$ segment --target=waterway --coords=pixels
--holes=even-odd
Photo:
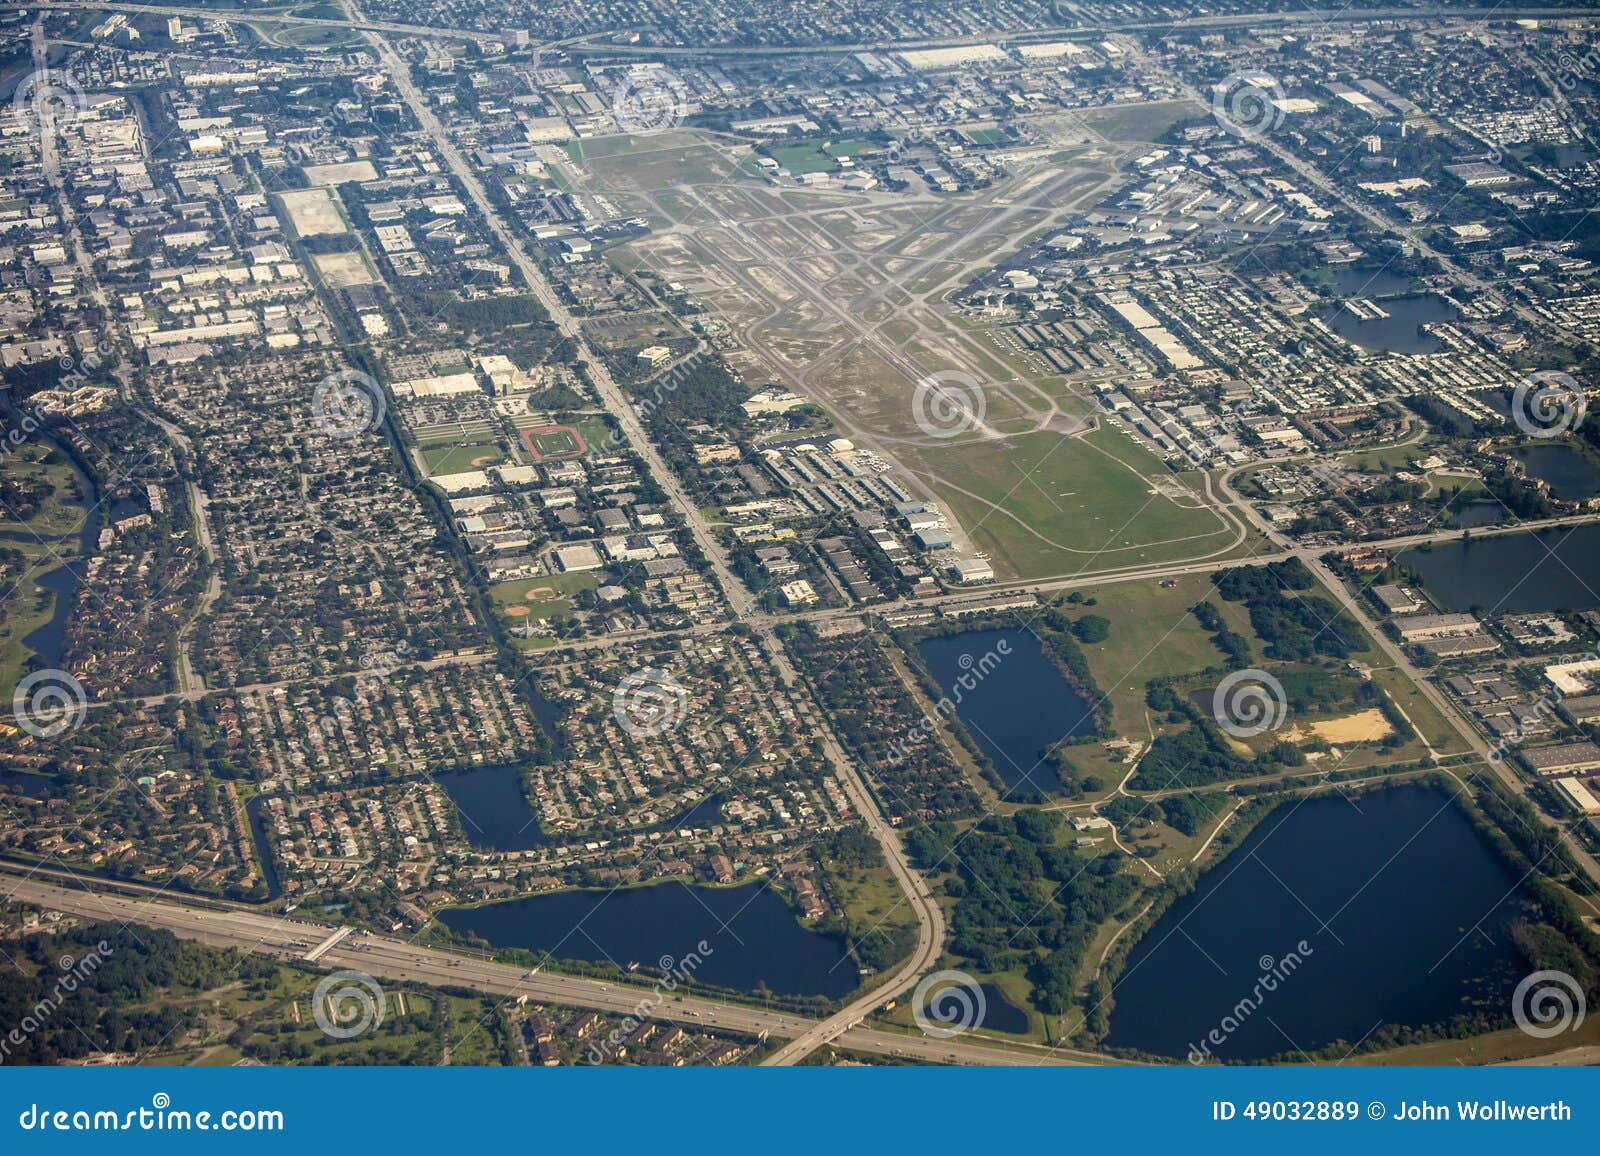
[[[1341,336],[1365,349],[1410,354],[1424,354],[1438,351],[1444,346],[1437,338],[1421,330],[1422,324],[1453,320],[1459,316],[1458,310],[1441,296],[1429,293],[1386,298],[1381,301],[1381,308],[1391,315],[1385,318],[1368,320],[1360,319],[1341,306],[1326,318],[1327,324]]]
[[[1251,1060],[1355,1044],[1382,1025],[1434,1025],[1480,1005],[1504,1013],[1512,989],[1528,967],[1510,939],[1509,926],[1525,909],[1515,878],[1445,792],[1413,786],[1367,792],[1351,800],[1335,793],[1281,806],[1162,916],[1132,950],[1116,986],[1108,1044],[1182,1058],[1217,1029],[1224,1042],[1209,1041],[1212,1055],[1227,1060]]]
[[[1342,267],[1333,271],[1332,276],[1337,292],[1347,297],[1377,298],[1408,294],[1412,292],[1416,284],[1412,277],[1381,267],[1360,268],[1356,267]]]
[[[1040,760],[1046,749],[1070,737],[1092,731],[1094,722],[1091,704],[1070,684],[1034,634],[1019,627],[976,630],[925,639],[917,645],[919,654],[937,683],[955,704],[955,713],[1008,787],[1042,794],[1059,791],[1062,785],[1054,768]],[[968,688],[957,681],[965,677],[975,684]]]
[[[73,554],[65,545],[76,537],[76,555],[69,563],[58,566],[36,577],[34,583],[52,596],[52,617],[24,637],[21,642],[37,657],[37,665],[44,668],[62,669],[67,622],[80,585],[84,565],[96,548],[100,521],[95,511],[98,501],[97,492],[92,479],[54,442],[36,433],[35,440],[51,447],[70,467],[76,481],[78,497],[66,497],[63,504],[82,513],[82,525],[75,535],[66,535],[54,549],[56,553],[66,556]],[[37,541],[32,535],[18,534],[19,539]]]
[[[680,962],[693,952],[702,956],[692,975],[702,983],[743,991],[767,990],[775,994],[841,997],[857,987],[858,971],[838,941],[802,926],[786,902],[761,882],[724,889],[673,882],[612,891],[585,890],[557,892],[466,909],[439,911],[438,919],[456,934],[474,934],[497,948],[516,947],[562,959],[609,963],[624,969],[635,963],[655,969],[666,956]]]
[[[38,799],[48,798],[52,793],[52,781],[48,776],[27,772],[18,771],[7,768],[0,768],[0,788],[16,790],[25,796]]]
[[[1520,447],[1512,453],[1522,463],[1528,476],[1546,482],[1555,498],[1562,501],[1582,501],[1600,494],[1600,469],[1588,456],[1569,445],[1557,444],[1544,444]]]
[[[258,860],[262,866],[263,874],[270,895],[275,897],[281,894],[280,880],[277,873],[266,828],[266,816],[264,812],[264,801],[267,796],[255,795],[246,802],[246,813],[251,829]]]
[[[1433,545],[1431,549],[1414,549],[1399,555],[1398,561],[1417,575],[1432,598],[1449,611],[1467,611],[1478,606],[1493,614],[1600,609],[1600,523],[1517,534],[1506,534]]]
[[[712,795],[698,801],[681,812],[665,820],[637,829],[641,834],[666,833],[714,826],[723,822],[722,799],[720,795]]]
[[[559,758],[563,752],[563,744],[558,724],[566,709],[560,704],[551,702],[541,696],[530,680],[525,689],[534,715],[550,740],[554,756]]]

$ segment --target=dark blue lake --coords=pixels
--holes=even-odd
[[[464,833],[472,846],[497,851],[530,850],[551,842],[541,830],[524,788],[521,770],[510,766],[494,766],[439,774],[436,779],[455,804]]]
[[[1590,524],[1525,533],[1497,535],[1434,545],[1430,550],[1414,549],[1399,555],[1398,561],[1417,574],[1431,596],[1449,611],[1466,611],[1477,605],[1492,613],[1519,613],[1600,608],[1600,524]]]
[[[1136,943],[1116,984],[1108,1044],[1179,1058],[1204,1041],[1218,1059],[1245,1060],[1314,1051],[1340,1042],[1351,1046],[1384,1025],[1427,1025],[1481,1005],[1505,1014],[1513,986],[1530,969],[1511,941],[1509,927],[1523,907],[1516,880],[1446,793],[1425,787],[1400,787],[1347,798],[1334,794],[1286,804],[1273,812]],[[1263,992],[1257,984],[1275,972],[1273,987]],[[1207,1038],[1214,1028],[1224,1032],[1224,1043]],[[1256,1006],[1240,1014],[1240,1001],[1249,998]]]
[[[1335,287],[1340,294],[1349,297],[1376,298],[1410,293],[1416,284],[1412,278],[1385,267],[1342,267],[1333,271],[1332,275]]]
[[[0,768],[0,787],[15,790],[28,797],[42,799],[52,794],[52,779],[44,775],[18,771],[7,768]]]
[[[678,882],[610,891],[586,890],[557,892],[473,908],[442,910],[437,916],[452,932],[475,934],[496,947],[516,947],[562,959],[609,963],[625,970],[632,962],[654,968],[664,956],[679,960],[696,951],[704,960],[692,973],[699,982],[744,991],[766,990],[783,995],[843,996],[857,987],[858,971],[838,941],[804,927],[782,897],[760,883],[730,888],[697,887]]]
[[[1528,476],[1547,482],[1554,498],[1564,501],[1581,501],[1600,494],[1600,468],[1585,454],[1568,445],[1556,444],[1544,444],[1521,447],[1514,451],[1514,456],[1522,462]]]
[[[1059,775],[1041,759],[1047,748],[1075,735],[1090,732],[1095,727],[1090,703],[1070,684],[1034,634],[1020,627],[976,630],[925,639],[916,645],[919,654],[937,683],[955,705],[955,713],[1008,788],[1047,793],[1062,789]]]
[[[1449,525],[1458,528],[1482,527],[1496,525],[1508,521],[1510,516],[1505,507],[1496,502],[1476,502],[1460,499],[1457,504],[1450,506],[1444,519]]]
[[[1028,1014],[1009,999],[1001,988],[991,983],[980,983],[984,998],[984,1012],[982,1020],[974,1026],[985,1030],[1020,1035],[1027,1033],[1030,1027]]]
[[[1362,320],[1341,306],[1325,319],[1330,328],[1348,340],[1368,350],[1418,354],[1435,352],[1443,347],[1439,339],[1420,330],[1422,324],[1453,320],[1460,315],[1456,308],[1443,298],[1433,294],[1417,294],[1383,299],[1379,304],[1390,316],[1380,319]]]

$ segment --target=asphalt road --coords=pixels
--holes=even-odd
[[[965,1040],[943,1041],[868,1029],[858,1023],[879,1002],[904,990],[936,961],[945,938],[942,915],[921,877],[911,867],[864,781],[824,723],[819,723],[824,749],[854,805],[882,845],[889,864],[920,924],[916,951],[888,982],[823,1022],[702,1000],[667,998],[684,1020],[790,1040],[768,1062],[791,1064],[824,1043],[921,1059],[966,1062],[1077,1062],[1031,1047],[1002,1051]],[[772,632],[773,623],[733,574],[724,550],[694,503],[647,436],[630,401],[589,346],[581,328],[489,200],[477,178],[411,81],[409,70],[383,39],[383,33],[481,36],[477,33],[365,20],[352,3],[349,22],[266,16],[261,19],[342,25],[367,31],[396,87],[561,331],[574,340],[590,380],[659,485],[684,514],[689,528],[724,589],[737,619],[748,622],[762,635],[786,684],[797,677]],[[625,1013],[642,999],[639,989],[573,977],[533,975],[503,965],[453,955],[382,937],[360,936],[347,939],[323,958],[331,966],[357,967],[377,977],[450,984]],[[27,899],[29,889],[64,909],[155,925],[213,944],[294,957],[303,953],[299,939],[325,936],[328,929],[249,911],[199,909],[120,896],[70,891],[37,881],[7,880],[14,896]],[[1485,745],[1390,641],[1375,633],[1381,647],[1481,755]],[[1139,568],[1101,578],[1086,575],[1010,588],[1045,591],[1059,585],[1174,575],[1212,569],[1216,562]],[[215,17],[226,14],[176,7],[97,4],[92,8]],[[1352,612],[1360,612],[1342,585],[1323,572],[1330,588]],[[1321,572],[1312,549],[1285,549],[1275,556],[1300,555]],[[1595,861],[1574,847],[1585,870],[1600,877]],[[1494,768],[1512,787],[1522,787],[1505,767]],[[1546,10],[1501,10],[1503,17]],[[1403,541],[1405,545],[1446,535],[1429,535]],[[51,7],[89,8],[72,2]],[[1295,18],[1324,20],[1320,13]],[[1213,18],[1210,23],[1226,23],[1236,18]],[[1251,513],[1247,502],[1233,507]]]
[[[590,382],[655,481],[685,518],[687,527],[708,562],[737,619],[748,622],[761,637],[784,684],[793,686],[799,678],[774,634],[771,617],[761,613],[753,597],[733,573],[729,557],[675,472],[669,467],[646,432],[633,405],[589,343],[582,328],[488,196],[478,178],[413,82],[409,68],[377,30],[367,32],[392,83],[527,283],[563,335],[571,339]],[[824,752],[852,806],[882,847],[885,859],[918,923],[917,945],[909,960],[870,996],[863,996],[824,1024],[805,1027],[794,1045],[781,1050],[777,1063],[792,1063],[869,1011],[878,1002],[902,992],[936,961],[943,949],[944,927],[942,912],[921,877],[911,868],[899,839],[886,820],[861,775],[818,712],[815,724]],[[356,22],[363,18],[353,1],[347,9]]]
[[[492,995],[657,1019],[694,1028],[711,1028],[788,1040],[809,1039],[823,1024],[806,1017],[688,996],[681,997],[634,985],[527,970],[489,960],[462,956],[392,938],[357,932],[324,954],[317,965],[329,970],[354,969],[377,979],[466,988]],[[235,909],[201,909],[166,900],[111,894],[10,875],[0,881],[0,896],[85,917],[165,929],[182,938],[294,962],[338,929],[290,917]],[[833,1040],[842,1048],[927,1062],[978,1065],[1077,1065],[1101,1061],[1091,1054],[1057,1052],[1034,1045],[989,1044],[966,1037],[947,1040],[861,1027],[829,1031],[818,1043]]]
[[[1581,8],[1516,7],[1458,8],[1433,6],[1425,7],[1372,9],[1342,7],[1338,9],[1228,15],[1191,14],[1178,21],[1086,23],[1034,29],[1023,33],[994,31],[974,35],[894,41],[898,48],[936,48],[1004,40],[1011,43],[1101,35],[1114,32],[1201,30],[1307,24],[1318,27],[1335,23],[1379,21],[1428,22],[1447,17],[1463,20],[1488,19],[1507,21],[1522,18],[1567,18]],[[102,3],[85,0],[47,0],[32,7],[184,16],[197,20],[230,20],[263,24],[324,26],[388,32],[408,36],[464,39],[476,41],[500,40],[500,34],[493,30],[366,20],[351,8],[352,19],[315,17],[291,13],[131,3]],[[606,41],[607,33],[572,37],[540,46],[546,48],[572,43],[588,52],[667,56],[747,56],[811,54],[847,54],[884,49],[883,43],[802,46],[776,45],[669,47]]]

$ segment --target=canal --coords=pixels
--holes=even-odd
[[[37,668],[63,669],[67,622],[79,588],[84,567],[96,549],[100,519],[97,513],[98,497],[94,482],[58,444],[39,433],[35,439],[48,446],[71,467],[78,495],[67,499],[63,503],[82,513],[82,524],[75,533],[58,539],[63,545],[72,538],[76,539],[74,552],[56,546],[55,551],[70,560],[36,577],[35,584],[52,596],[52,610],[50,618],[25,636],[21,641],[36,657]],[[17,540],[35,541],[34,536],[17,534]]]

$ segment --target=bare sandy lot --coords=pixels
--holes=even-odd
[[[1303,738],[1307,729],[1315,737],[1333,744],[1343,744],[1378,741],[1392,733],[1392,726],[1379,708],[1372,708],[1349,715],[1318,721],[1296,729],[1294,733]]]
[[[377,179],[378,174],[370,161],[361,160],[352,162],[304,167],[303,171],[312,186],[333,186],[344,183],[368,181]]]
[[[329,288],[343,288],[356,285],[375,284],[379,281],[360,253],[350,253],[322,254],[312,255],[312,261],[320,278]]]
[[[330,192],[324,188],[297,190],[278,194],[279,199],[290,218],[291,224],[298,236],[337,235],[347,232],[347,227]]]

